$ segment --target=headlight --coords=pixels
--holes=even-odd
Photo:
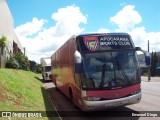
[[[100,99],[100,97],[87,96],[83,97],[84,100],[89,101],[99,101]]]

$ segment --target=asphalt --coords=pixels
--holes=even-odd
[[[51,101],[56,109],[56,111],[61,111],[63,112],[63,116],[59,118],[62,120],[86,120],[90,119],[95,120],[132,120],[160,120],[160,118],[158,117],[119,117],[88,117],[83,117],[83,112],[79,111],[79,109],[70,102],[67,97],[62,94],[59,90],[56,90],[54,84],[51,82],[53,81],[47,81],[43,83],[45,84],[44,85],[51,100]],[[150,113],[154,112],[159,111],[160,106],[159,102],[160,90],[160,77],[151,77],[151,79],[148,83],[148,77],[144,76],[142,76],[142,84],[141,82],[142,90],[142,94],[143,94],[141,102],[137,104],[131,105],[129,105],[125,107],[120,108],[116,108],[116,110],[125,111],[133,111],[133,113],[139,111]],[[72,114],[75,114],[71,112],[70,111],[75,111],[75,113],[78,113],[78,115],[76,118],[76,115],[72,117]],[[68,111],[69,115],[66,113],[68,112],[64,112],[63,111]],[[69,116],[70,114],[71,116],[70,118]],[[81,116],[81,117],[77,117],[79,116]],[[82,116],[81,115],[82,113]]]
[[[148,80],[148,76],[141,76],[141,80],[147,82],[160,82],[160,77],[150,77],[150,80]]]

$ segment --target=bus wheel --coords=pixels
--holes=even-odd
[[[74,104],[74,100],[73,93],[70,87],[69,89],[70,99],[73,104]]]
[[[43,75],[42,76],[42,82],[45,82],[45,79]]]
[[[55,86],[55,89],[58,90],[56,80],[54,78],[53,82]]]

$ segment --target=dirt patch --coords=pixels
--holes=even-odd
[[[14,97],[9,96],[9,92],[4,88],[6,87],[0,86],[0,100],[1,102],[5,102],[8,101],[13,102],[14,105],[21,105],[20,100],[19,99],[23,97],[22,95],[18,94],[13,94],[16,96]]]
[[[23,96],[19,94],[15,94],[16,98],[17,99],[13,99],[15,100],[13,101],[15,105],[22,105],[19,99],[23,98]]]
[[[19,100],[15,100],[13,101],[15,106],[16,104],[17,106],[21,105],[21,104]]]
[[[5,102],[9,99],[9,96],[7,94],[7,90],[2,86],[0,86],[0,101]]]

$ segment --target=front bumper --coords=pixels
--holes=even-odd
[[[89,101],[83,100],[83,110],[86,111],[94,111],[108,109],[117,107],[121,106],[125,106],[127,105],[139,103],[141,99],[141,92],[139,93],[128,97],[116,99],[111,100],[97,101]]]

